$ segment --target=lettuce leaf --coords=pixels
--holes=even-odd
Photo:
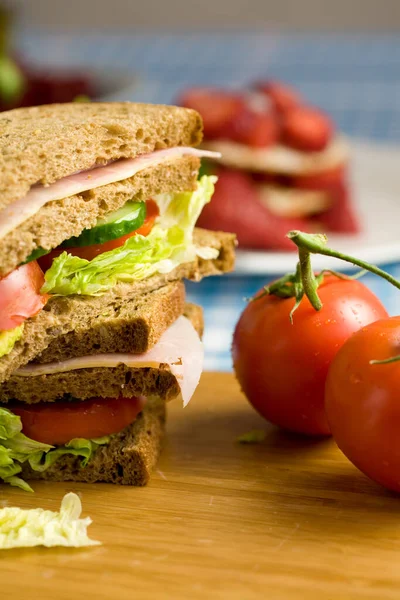
[[[81,519],[82,506],[79,497],[71,492],[65,495],[61,503],[60,511],[56,512],[39,508],[35,509],[23,509],[16,507],[7,507],[0,509],[0,549],[41,546],[50,547],[56,546],[75,547],[97,545],[101,542],[90,539],[87,533],[87,528],[92,522],[90,518]]]
[[[90,261],[73,256],[65,252],[53,261],[51,268],[45,273],[45,282],[41,292],[65,296],[74,294],[91,295],[102,294],[119,282],[133,282],[147,278],[156,273],[167,273],[183,263],[193,261],[197,255],[203,258],[216,258],[218,251],[212,248],[196,248],[193,242],[193,233],[196,222],[205,204],[211,200],[216,180],[215,176],[203,176],[198,182],[196,190],[192,192],[159,195],[156,199],[160,209],[160,217],[148,237],[137,235],[128,239],[123,246],[102,254]]]
[[[10,353],[16,342],[22,337],[23,333],[24,326],[23,324],[11,330],[4,331],[0,331],[0,358]]]
[[[3,481],[26,491],[33,491],[29,485],[17,476],[21,472],[23,463],[27,462],[33,470],[43,472],[56,462],[62,456],[66,454],[82,457],[81,463],[82,467],[86,466],[99,445],[107,444],[110,440],[109,436],[90,440],[79,438],[74,439],[63,446],[56,447],[33,440],[21,433],[22,425],[20,417],[14,414],[8,409],[0,408],[0,477]]]

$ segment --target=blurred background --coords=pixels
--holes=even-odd
[[[157,0],[149,0],[145,2],[137,2],[129,0],[98,1],[84,0],[71,0],[64,2],[53,0],[10,0],[9,5],[17,6],[21,11],[21,21],[32,26],[63,27],[85,29],[95,29],[122,28],[136,31],[142,28],[174,29],[185,28],[197,29],[244,28],[290,28],[294,30],[302,29],[307,31],[311,29],[359,31],[398,30],[400,26],[400,3],[396,0],[337,0],[333,1],[321,0],[224,0],[204,0],[200,3],[189,2],[185,0],[171,0],[164,2]]]
[[[399,276],[400,245],[395,224],[399,215],[400,182],[398,175],[400,132],[400,0],[335,0],[331,2],[315,0],[204,0],[200,4],[181,0],[133,2],[129,0],[70,0],[66,2],[51,0],[10,0],[0,2],[0,72],[1,108],[8,108],[16,99],[24,105],[83,98],[174,103],[183,91],[198,86],[240,90],[257,80],[278,80],[288,84],[314,107],[330,116],[337,129],[350,139],[353,160],[350,164],[362,226],[360,237],[353,239],[352,248]],[[230,347],[233,328],[247,298],[274,276],[295,267],[296,256],[272,251],[247,252],[240,250],[236,275],[203,281],[201,285],[187,285],[190,298],[206,308],[206,369],[231,370]],[[382,298],[391,313],[398,312],[397,292],[384,283],[368,275],[365,280]],[[21,93],[20,73],[33,84]]]

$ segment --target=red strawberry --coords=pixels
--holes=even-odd
[[[302,100],[300,96],[292,87],[276,81],[271,80],[269,81],[265,81],[257,82],[254,87],[268,97],[272,102],[275,109],[278,113],[283,113],[301,104]]]
[[[360,230],[360,225],[350,200],[350,195],[348,187],[345,183],[343,183],[336,186],[331,192],[333,199],[331,207],[324,213],[318,216],[319,221],[323,226],[327,230],[340,233],[358,233]]]
[[[182,94],[177,103],[182,106],[193,109],[199,112],[203,119],[205,137],[210,138],[220,137],[221,132],[226,125],[232,121],[240,111],[243,103],[240,97],[232,93],[229,93],[222,90],[209,88],[192,88]]]
[[[339,166],[329,170],[317,173],[298,176],[293,177],[291,183],[292,186],[299,189],[316,190],[322,190],[335,188],[345,180],[346,170],[344,165],[339,165]]]
[[[225,132],[228,138],[243,144],[254,147],[269,147],[277,142],[279,135],[279,126],[277,120],[271,112],[259,112],[254,110],[248,106],[244,106],[234,120],[230,123]]]
[[[248,175],[238,171],[224,170],[218,173],[219,177],[211,203],[206,205],[198,221],[198,226],[216,231],[220,230],[229,231],[236,233],[241,248],[294,250],[293,243],[285,237],[286,233],[293,229],[304,230],[307,226],[307,221],[300,219],[283,219],[274,215],[270,211],[259,199],[256,186]]]
[[[333,134],[333,125],[329,117],[325,115],[317,109],[299,106],[285,113],[282,117],[282,142],[288,146],[301,151],[310,152],[316,152],[321,151],[327,146],[331,139]]]

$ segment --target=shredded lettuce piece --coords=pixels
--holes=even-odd
[[[0,331],[0,358],[10,353],[14,346],[17,341],[21,338],[23,334],[24,324],[23,324],[11,330],[4,331]]]
[[[0,408],[0,477],[3,481],[26,491],[34,491],[27,483],[17,476],[22,470],[22,464],[27,462],[32,469],[39,472],[43,472],[56,462],[60,457],[66,454],[77,456],[81,458],[81,466],[85,468],[98,446],[108,444],[111,437],[107,436],[91,440],[76,438],[62,446],[56,447],[30,439],[22,433],[22,423],[20,417],[14,414],[8,409]]]
[[[87,528],[93,521],[88,517],[81,519],[82,505],[79,497],[74,493],[70,492],[64,496],[60,508],[60,513],[40,508],[34,509],[22,509],[18,507],[7,507],[0,509],[0,549],[7,549],[21,547],[43,546],[48,547],[60,546],[69,547],[79,547],[97,545],[102,543],[88,538]]]
[[[198,256],[205,258],[216,258],[219,252],[213,248],[197,248],[193,242],[193,233],[196,222],[204,206],[211,200],[216,180],[216,176],[203,176],[198,182],[196,190],[189,192],[158,195],[156,200],[160,210],[158,221],[147,237],[137,235],[128,239],[123,246],[102,254],[90,261],[73,256],[65,252],[54,260],[51,267],[45,274],[45,283],[42,288],[42,293],[67,296],[72,294],[97,295],[104,293],[119,282],[133,282],[147,278],[156,273],[167,273],[183,263],[192,261]]]

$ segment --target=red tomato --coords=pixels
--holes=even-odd
[[[320,190],[331,189],[331,188],[341,184],[346,180],[346,169],[345,165],[340,165],[335,168],[317,173],[298,176],[293,177],[292,181],[292,185],[296,188],[312,190]]]
[[[262,82],[256,82],[255,88],[266,95],[272,102],[275,109],[278,113],[283,113],[301,104],[301,96],[291,87],[282,83],[274,81],[264,81]]]
[[[44,281],[43,273],[36,260],[19,267],[1,279],[0,280],[0,331],[10,330],[22,324],[26,319],[35,315],[46,303],[49,297],[48,295],[39,294]]]
[[[138,229],[122,237],[104,243],[89,246],[62,248],[57,248],[37,260],[45,273],[51,267],[53,260],[66,251],[70,254],[90,261],[91,260],[102,253],[110,251],[123,245],[129,238],[139,234],[145,236],[149,234],[159,213],[158,207],[155,201],[151,200],[146,200],[146,217],[142,226]]]
[[[317,290],[324,307],[319,311],[314,310],[306,297],[295,312],[292,325],[288,316],[295,303],[294,298],[282,299],[272,295],[267,295],[248,303],[238,322],[234,333],[232,350],[235,373],[245,395],[257,411],[268,420],[288,430],[313,435],[328,435],[330,431],[324,408],[324,389],[329,366],[337,352],[351,334],[367,324],[388,316],[385,308],[372,292],[357,280],[342,279],[328,275]]]
[[[287,145],[295,149],[306,152],[318,152],[324,150],[332,138],[333,134],[333,124],[327,115],[316,109],[299,106],[285,113],[282,118],[282,142]]]
[[[398,355],[400,347],[400,317],[393,317],[372,323],[355,334],[345,343],[331,364],[326,383],[326,412],[333,436],[339,447],[355,466],[372,479],[390,489],[400,492],[400,405],[399,398],[400,376],[400,362],[385,364],[370,364],[370,360],[383,360]]]
[[[213,88],[192,88],[181,95],[177,103],[182,106],[196,110],[202,117],[205,137],[210,138],[219,137],[224,127],[234,119],[242,107],[243,101],[239,96],[231,92]]]
[[[23,427],[22,431],[27,436],[37,441],[53,445],[62,445],[74,438],[79,438],[91,439],[120,432],[134,421],[143,408],[145,400],[141,397],[125,398],[121,397],[116,399],[110,399],[96,398],[84,401],[45,403],[18,405],[9,404],[7,407],[14,413],[21,417]]]

